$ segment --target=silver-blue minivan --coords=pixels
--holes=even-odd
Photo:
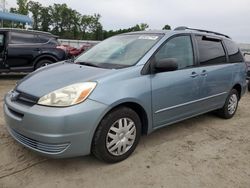
[[[172,31],[147,31],[128,33],[109,38],[78,57],[73,61],[60,62],[40,69],[30,74],[17,83],[16,87],[5,96],[4,110],[6,123],[10,134],[21,144],[41,154],[56,158],[80,156],[92,153],[98,158],[107,162],[116,162],[126,159],[135,149],[139,141],[141,134],[148,134],[157,129],[213,110],[222,117],[228,119],[234,116],[240,99],[246,90],[246,66],[241,51],[228,36],[214,32],[184,27],[180,27]]]

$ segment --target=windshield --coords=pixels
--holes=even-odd
[[[85,53],[79,56],[74,62],[78,63],[95,66],[97,67],[117,69],[115,68],[122,68],[126,67],[131,66],[137,63],[145,54],[161,37],[161,35],[153,34],[132,34],[130,35],[121,35],[110,38],[100,43],[89,50]]]

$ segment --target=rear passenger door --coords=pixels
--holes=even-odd
[[[11,36],[8,48],[7,64],[8,64],[10,68],[21,67],[32,67],[32,60],[37,56],[40,54],[40,41],[37,35],[35,34],[29,33],[15,32],[11,32]]]
[[[225,49],[223,43],[221,39],[209,36],[195,35],[196,40],[198,55],[200,70],[200,74],[201,78],[200,82],[200,94],[202,99],[200,104],[203,108],[203,111],[207,111],[222,107],[225,102],[227,96],[229,91],[232,84],[232,70],[233,66],[230,64],[228,62]]]

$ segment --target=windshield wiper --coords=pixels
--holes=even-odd
[[[95,67],[99,67],[99,66],[93,63],[87,62],[76,62],[76,64],[84,65],[89,66]]]

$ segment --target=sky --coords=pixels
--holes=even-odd
[[[250,43],[250,0],[181,0],[52,0],[36,0],[45,6],[51,5],[54,3],[65,3],[71,8],[76,10],[82,14],[92,14],[97,13],[101,14],[101,22],[105,30],[128,28],[140,23],[148,23],[150,29],[160,29],[167,24],[174,28],[180,26],[186,26],[196,28],[211,30],[229,35],[237,42]],[[7,8],[16,6],[15,4],[16,0],[6,0],[7,4]]]

